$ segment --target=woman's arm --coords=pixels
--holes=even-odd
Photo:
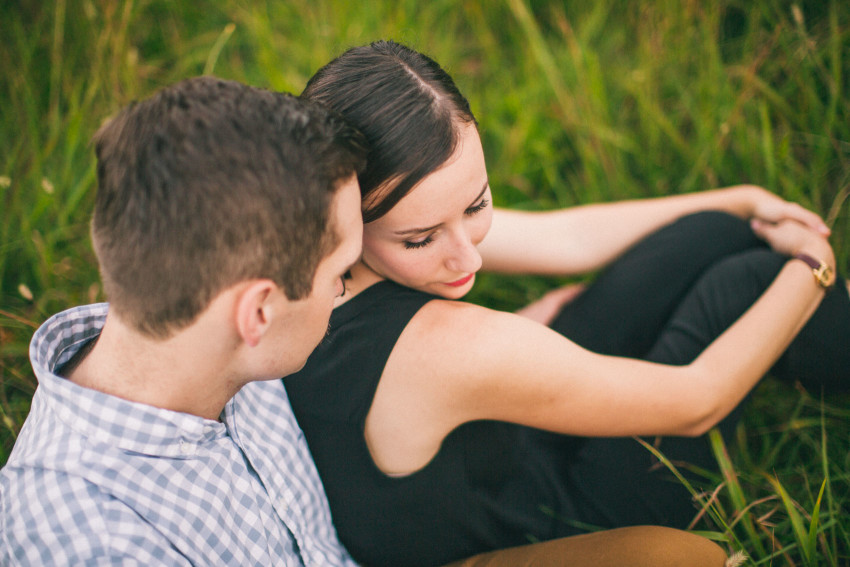
[[[488,419],[518,423],[562,433],[586,436],[670,435],[701,435],[731,411],[771,367],[815,309],[824,293],[814,282],[811,269],[800,260],[789,261],[762,297],[737,321],[688,366],[672,366],[595,354],[584,350],[552,330],[517,316],[459,302],[433,301],[423,308],[403,332],[387,363],[367,420],[366,437],[376,463],[384,472],[403,473],[419,469],[433,457],[446,435],[459,425],[468,421]],[[821,237],[801,237],[801,232],[813,234],[792,221],[779,226],[759,226],[756,230],[778,248],[787,252],[803,251],[835,266],[831,247]]]
[[[492,227],[489,234],[479,246],[485,270],[509,273],[529,273],[559,275],[579,274],[599,269],[613,260],[635,243],[659,228],[687,214],[705,210],[720,210],[744,218],[757,218],[771,223],[786,219],[795,220],[826,236],[830,231],[818,216],[797,204],[788,202],[759,187],[742,185],[717,190],[659,198],[587,205],[549,212],[526,212],[497,209],[494,213]]]

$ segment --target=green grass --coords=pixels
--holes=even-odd
[[[94,188],[94,168],[90,137],[102,121],[121,106],[180,78],[205,73],[298,93],[315,69],[348,46],[391,37],[431,54],[454,75],[479,118],[496,204],[528,209],[545,209],[582,203],[687,192],[742,182],[757,183],[820,212],[830,223],[839,264],[847,274],[850,261],[850,5],[842,0],[686,2],[594,2],[399,0],[360,5],[339,0],[288,0],[200,2],[57,0],[53,2],[6,2],[0,8],[4,40],[0,45],[0,221],[0,464],[4,463],[27,413],[35,384],[27,359],[28,342],[34,327],[52,313],[72,305],[103,299],[87,232]],[[712,480],[717,490],[703,497],[705,520],[699,526],[735,549],[744,549],[758,565],[846,565],[850,560],[850,410],[846,399],[821,402],[798,390],[767,382],[756,391],[735,443],[728,447],[713,439],[723,474]],[[471,299],[509,310],[539,295],[554,279],[483,276]]]

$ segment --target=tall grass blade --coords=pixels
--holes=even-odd
[[[638,436],[634,438],[638,442],[658,459],[676,478],[686,489],[691,495],[694,500],[699,503],[701,510],[706,513],[719,526],[724,530],[724,534],[713,534],[712,539],[734,543],[740,548],[745,547],[737,539],[727,523],[725,515],[718,507],[715,499],[708,499],[690,483],[672,462],[658,449]],[[701,532],[704,536],[706,532]]]
[[[804,525],[803,519],[797,508],[796,502],[792,499],[783,485],[776,476],[767,476],[766,479],[771,485],[779,496],[784,506],[784,508],[792,527],[792,533],[796,541],[797,546],[802,550],[804,560],[806,565],[814,565],[807,543],[808,539],[807,531]]]
[[[822,399],[819,404],[820,414],[820,425],[821,469],[824,479],[818,499],[812,521],[814,525],[819,517],[821,497],[826,496],[827,515],[831,520],[829,526],[824,526],[825,538],[825,552],[830,565],[837,565],[832,550],[837,549],[837,544],[835,531],[835,518],[839,517],[839,512],[833,495],[828,454],[827,432],[824,403]],[[809,538],[813,538],[811,528]]]
[[[716,460],[725,481],[729,496],[735,509],[740,515],[736,522],[742,526],[748,537],[749,549],[757,551],[761,555],[765,555],[765,548],[748,512],[749,506],[735,470],[720,432],[716,427],[709,432],[709,440]]]
[[[827,483],[826,478],[822,483],[811,517],[811,521],[806,542],[805,551],[807,557],[814,558],[816,552],[818,532],[820,526],[819,521],[821,504]]]
[[[222,49],[236,29],[236,25],[230,21],[225,27],[219,35],[211,49],[204,66],[203,73],[205,75],[212,75]]]

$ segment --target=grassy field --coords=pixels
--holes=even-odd
[[[532,0],[400,0],[362,4],[330,0],[119,1],[71,0],[32,2],[20,0],[0,4],[0,69],[0,380],[0,464],[4,463],[28,411],[35,384],[27,359],[28,340],[37,324],[59,309],[103,299],[87,234],[94,189],[94,160],[89,138],[102,121],[121,106],[180,78],[207,73],[279,90],[299,92],[314,70],[347,47],[380,38],[397,39],[434,56],[454,75],[479,118],[496,204],[532,209],[695,191],[740,182],[757,183],[820,212],[834,229],[832,241],[845,274],[850,265],[850,5],[845,0],[779,1],[552,2]],[[755,394],[733,446],[714,445],[723,470],[713,494],[702,495],[706,512],[696,527],[748,554],[755,565],[850,565],[850,404],[846,398],[823,401],[804,391],[766,381]],[[508,310],[538,296],[552,279],[482,277],[471,299]]]

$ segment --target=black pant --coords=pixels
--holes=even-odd
[[[687,365],[730,325],[762,294],[788,259],[770,250],[753,234],[746,222],[724,213],[708,212],[688,216],[645,238],[606,269],[582,295],[566,306],[551,327],[588,349],[607,354],[640,358],[672,365]],[[631,438],[564,440],[563,446],[568,455],[565,466],[576,509],[561,513],[578,521],[605,528],[649,523],[685,528],[696,512],[690,495],[644,447]],[[847,390],[850,385],[850,301],[843,279],[826,295],[819,308],[770,373],[781,380],[797,380],[814,392]],[[648,439],[687,474],[691,466],[714,471],[718,468],[706,438],[667,438],[660,440]],[[724,437],[732,433],[740,408],[719,424]],[[688,474],[697,483],[699,476]],[[567,527],[565,535],[576,531]]]

